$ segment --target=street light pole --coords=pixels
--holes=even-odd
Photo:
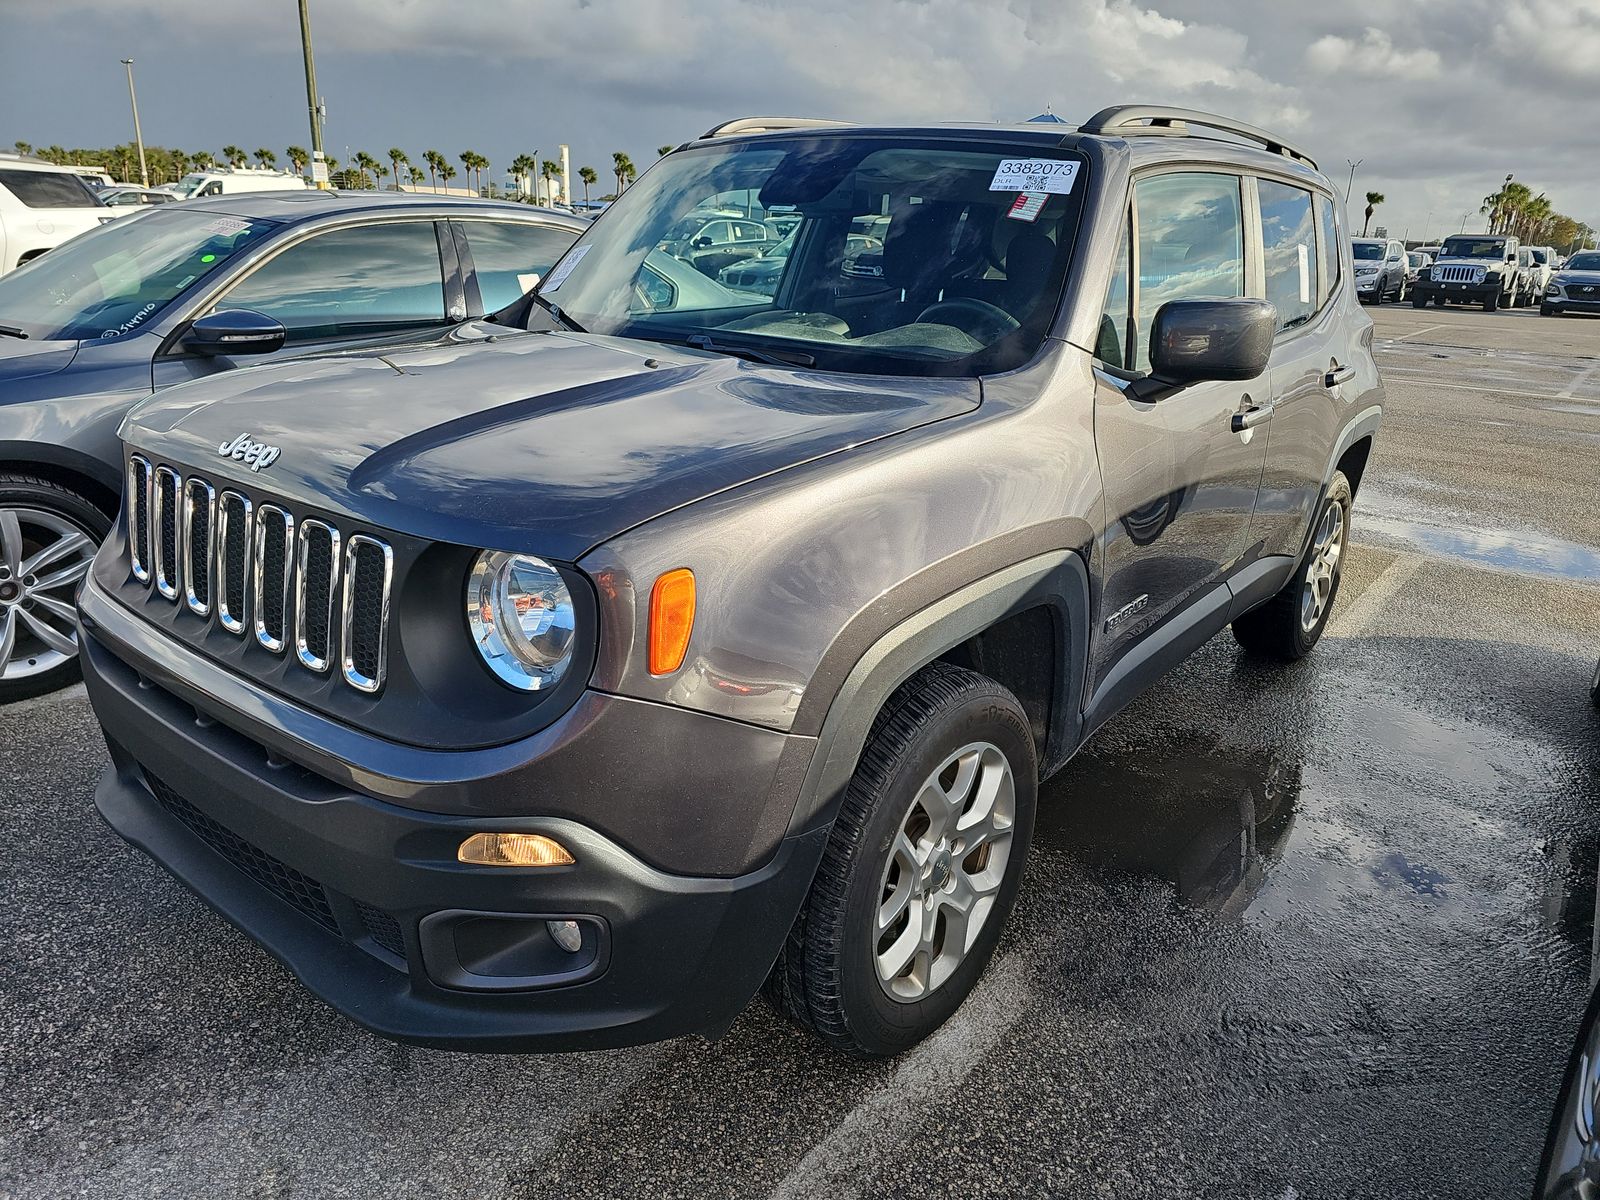
[[[313,179],[317,188],[325,190],[328,186],[323,149],[321,109],[316,83],[308,7],[308,0],[299,0],[299,14],[302,39],[312,146],[313,168]],[[317,177],[320,169],[323,178]]]
[[[129,58],[120,60],[126,68],[139,161],[142,186],[149,187],[149,178],[135,91],[132,68],[134,60]]]
[[[1347,159],[1347,163],[1350,168],[1349,180],[1347,184],[1346,195],[1347,206],[1351,199],[1353,188],[1353,182],[1356,170],[1364,161],[1364,159],[1352,161]]]

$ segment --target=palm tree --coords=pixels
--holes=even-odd
[[[1375,207],[1385,201],[1384,193],[1373,191],[1368,191],[1365,196],[1367,204],[1365,211],[1365,219],[1363,227],[1363,237],[1367,236],[1367,228],[1370,223]]]
[[[447,193],[449,190],[449,181],[456,176],[457,172],[454,167],[447,162],[442,162],[438,169],[439,176],[445,183]]]
[[[540,173],[545,182],[545,195],[547,203],[554,200],[554,192],[552,182],[552,177],[559,177],[562,173],[558,162],[550,160],[544,160],[541,165]]]
[[[276,166],[277,159],[275,154],[272,150],[264,148],[258,148],[255,152],[255,157],[258,163],[264,168]]]
[[[416,165],[409,166],[410,178],[414,188],[420,189],[421,185],[428,177],[428,173]]]
[[[676,147],[671,144],[665,144],[657,147],[658,156],[664,156],[673,151]]]
[[[431,189],[437,192],[437,175],[444,163],[443,155],[435,150],[427,150],[424,155],[424,159],[428,167]]]
[[[473,150],[462,151],[458,156],[459,161],[463,164],[464,172],[464,181],[470,189],[472,171],[478,156]]]
[[[205,171],[211,168],[215,162],[214,156],[208,151],[201,150],[193,155],[193,160],[197,169],[201,171]]]
[[[247,160],[245,153],[240,147],[226,144],[223,148],[223,156],[231,167],[237,168],[243,165]]]
[[[373,185],[369,183],[369,172],[375,177],[378,161],[365,151],[359,151],[354,158],[354,163],[360,174],[360,186],[365,189]]]
[[[402,178],[401,169],[402,164],[409,164],[409,159],[403,150],[396,147],[391,147],[388,152],[388,158],[393,169],[393,176],[396,181],[396,190],[399,190]]]
[[[634,171],[634,167],[629,156],[624,152],[619,151],[612,154],[614,169],[614,174],[617,180],[617,195],[621,192],[625,186],[627,180]]]
[[[508,169],[510,174],[516,181],[517,193],[519,197],[525,197],[527,189],[527,174],[533,170],[535,164],[534,159],[525,154],[520,154],[511,161]]]
[[[374,178],[374,186],[380,190],[382,186],[382,179],[390,173],[388,168],[378,162],[374,162],[371,166],[371,170]]]
[[[589,186],[598,181],[598,175],[592,167],[584,166],[579,169],[578,175],[584,186],[584,200],[587,207],[589,199]]]
[[[175,179],[180,179],[186,174],[190,159],[188,154],[180,150],[172,150],[169,155],[175,175]]]
[[[310,159],[310,155],[303,147],[292,145],[286,148],[286,153],[295,174],[304,174],[305,168]]]
[[[13,143],[17,154],[23,156],[28,156],[33,154],[33,146],[25,141],[19,140]]]

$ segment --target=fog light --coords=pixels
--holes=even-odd
[[[578,922],[569,920],[554,920],[546,922],[546,928],[553,940],[564,950],[569,953],[577,953],[582,946],[582,935]]]
[[[458,852],[458,860],[463,863],[478,865],[521,867],[546,867],[572,864],[576,860],[561,844],[543,835],[514,832],[473,834],[462,843]]]

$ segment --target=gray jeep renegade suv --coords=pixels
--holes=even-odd
[[[1109,717],[1227,624],[1247,651],[1289,661],[1313,648],[1337,593],[1351,505],[1379,422],[1381,393],[1334,190],[1306,155],[1267,133],[1205,114],[1123,106],[1064,136],[1058,126],[874,128],[758,118],[723,125],[658,161],[576,244],[527,301],[426,344],[267,366],[165,391],[126,422],[128,502],[80,597],[86,679],[113,756],[96,798],[105,819],[281,959],[317,994],[367,1027],[406,1041],[477,1050],[569,1049],[723,1031],[757,991],[846,1052],[884,1056],[914,1045],[955,1011],[991,957],[1024,868],[1039,786]],[[663,248],[672,230],[702,211],[790,224],[793,247],[773,288],[753,293],[723,284]],[[883,230],[881,274],[845,270],[851,230],[864,217]]]

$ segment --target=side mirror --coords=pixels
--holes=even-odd
[[[1203,381],[1246,380],[1257,378],[1267,369],[1277,324],[1276,306],[1261,299],[1173,300],[1159,308],[1152,323],[1150,350],[1153,381],[1172,387],[1182,387]]]
[[[202,317],[193,322],[183,340],[184,347],[191,352],[205,356],[227,356],[271,353],[283,348],[286,336],[285,326],[274,318],[249,310],[226,310]]]

